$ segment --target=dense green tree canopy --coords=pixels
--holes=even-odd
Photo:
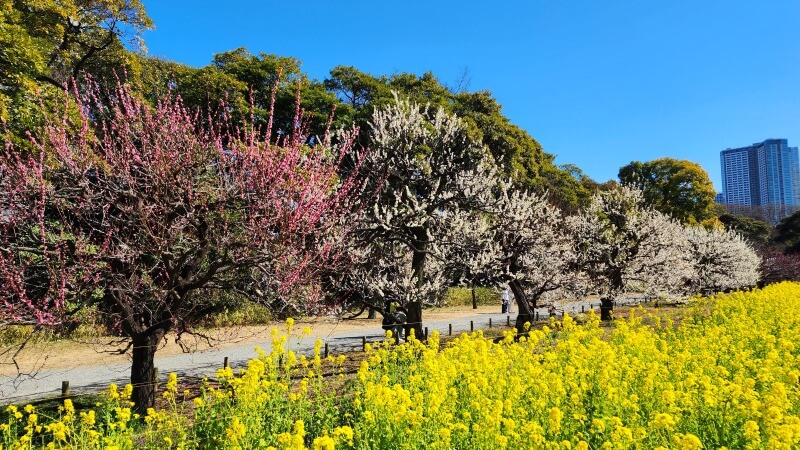
[[[540,144],[524,130],[513,124],[502,112],[502,107],[489,91],[463,92],[454,92],[442,83],[430,72],[420,75],[402,73],[378,77],[361,72],[352,67],[339,66],[330,71],[330,77],[324,81],[325,86],[352,110],[352,120],[364,130],[374,109],[392,103],[393,91],[410,100],[440,108],[464,120],[470,134],[487,148],[504,173],[525,188],[548,192],[550,198],[562,207],[573,208],[587,201],[590,195],[580,181],[555,165],[553,155],[545,152]]]
[[[162,98],[171,90],[176,88],[180,79],[197,70],[189,66],[164,59],[137,54],[135,57],[135,64],[139,69],[139,76],[133,81],[135,90],[140,93],[151,102],[155,102],[157,99]]]
[[[0,5],[0,82],[13,88],[23,88],[32,83],[48,83],[60,89],[70,78],[78,77],[86,69],[107,72],[116,68],[127,68],[131,57],[123,44],[137,44],[140,33],[152,25],[140,0],[1,0]]]
[[[388,95],[385,78],[376,78],[368,74],[359,71],[351,66],[337,66],[330,71],[330,78],[324,80],[324,86],[330,91],[336,94],[339,99],[350,106],[354,110],[358,110],[364,107],[375,99],[387,96]]]
[[[646,202],[659,211],[672,216],[684,223],[700,223],[714,216],[714,198],[716,193],[707,173],[700,165],[687,160],[679,160],[672,158],[662,158],[647,162],[634,161],[619,170],[620,183],[634,185],[643,191]]]
[[[608,180],[604,182],[598,182],[587,175],[575,164],[563,164],[558,167],[562,171],[568,174],[580,183],[582,189],[578,192],[581,196],[579,200],[581,205],[587,204],[591,196],[612,190],[618,189],[619,185],[616,180]]]
[[[265,125],[269,122],[273,90],[276,86],[273,122],[273,133],[288,133],[294,126],[296,99],[299,93],[302,117],[310,135],[319,135],[323,133],[337,100],[334,94],[328,91],[322,83],[308,78],[301,70],[301,62],[295,58],[261,53],[254,55],[243,47],[234,50],[216,54],[212,64],[187,74],[177,81],[178,91],[188,106],[195,108],[216,108],[223,103],[232,112],[234,119],[246,116],[253,119],[256,125]]]
[[[784,244],[786,253],[800,253],[800,211],[797,211],[780,221],[775,228],[775,235],[774,240],[779,243]]]
[[[770,224],[761,220],[745,216],[726,213],[719,216],[718,219],[724,224],[725,228],[736,231],[749,242],[753,245],[762,246],[769,243],[773,228]]]

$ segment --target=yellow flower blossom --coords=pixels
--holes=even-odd
[[[704,448],[699,438],[693,434],[689,433],[685,434],[679,434],[674,435],[673,439],[675,447],[682,450],[698,450]]]
[[[233,442],[237,442],[246,435],[246,427],[241,422],[238,417],[235,417],[225,431],[226,437]]]
[[[31,448],[229,448],[318,449],[339,448],[460,448],[623,449],[800,448],[800,368],[800,318],[784,312],[800,308],[800,284],[782,283],[758,290],[691,299],[688,306],[677,308],[638,308],[606,327],[593,312],[536,325],[521,337],[510,331],[497,340],[487,339],[481,332],[465,333],[443,343],[433,332],[426,343],[411,338],[407,343],[374,342],[366,354],[354,355],[355,374],[345,367],[345,355],[321,359],[322,341],[315,342],[313,356],[304,355],[287,334],[274,331],[270,354],[259,349],[244,369],[235,373],[230,367],[219,370],[217,380],[205,380],[197,387],[198,398],[176,398],[178,379],[171,373],[164,390],[172,395],[139,419],[128,402],[132,388],[111,386],[95,408],[75,411],[76,405],[67,399],[53,416],[32,407],[7,406],[0,427],[0,444],[4,449]]]

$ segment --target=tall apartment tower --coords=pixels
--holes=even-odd
[[[769,139],[746,147],[723,150],[720,155],[722,172],[723,194],[726,203],[748,206],[764,206],[769,205],[795,207],[800,207],[800,160],[797,147],[789,147],[787,139]]]

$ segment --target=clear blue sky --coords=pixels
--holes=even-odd
[[[557,155],[556,163],[574,163],[599,182],[616,177],[619,167],[633,160],[645,161],[665,156],[692,160],[702,165],[720,188],[719,151],[771,138],[788,138],[791,146],[800,144],[800,1],[592,1],[533,0],[512,2],[409,0],[401,2],[352,1],[274,1],[142,0],[157,27],[144,35],[149,54],[200,67],[211,62],[212,54],[244,46],[254,53],[263,52],[300,58],[304,71],[321,81],[335,65],[351,65],[372,75],[431,71],[445,83],[454,85],[466,68],[471,78],[470,90],[490,89],[502,105],[507,116],[541,142],[546,151]]]

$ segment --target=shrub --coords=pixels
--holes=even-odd
[[[442,302],[443,306],[472,306],[472,293],[470,288],[453,287],[448,289],[443,297]],[[478,305],[501,305],[501,300],[500,293],[493,288],[479,287],[475,287],[475,296]]]

